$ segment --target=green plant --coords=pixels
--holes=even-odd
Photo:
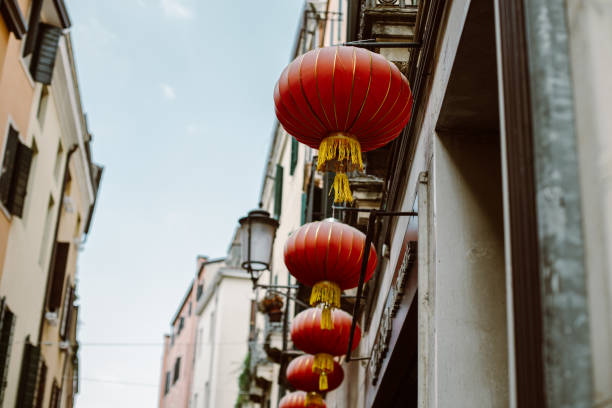
[[[243,404],[249,400],[249,395],[250,385],[252,378],[250,369],[251,357],[251,353],[249,348],[243,364],[242,371],[238,378],[239,391],[235,405],[235,408],[240,408]]]

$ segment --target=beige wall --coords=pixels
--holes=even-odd
[[[612,117],[611,113],[612,93],[612,49],[608,41],[612,38],[612,2],[597,0],[568,0],[569,39],[574,89],[576,122],[582,195],[582,207],[589,303],[594,376],[594,403],[599,407],[612,407],[612,328],[612,139]]]

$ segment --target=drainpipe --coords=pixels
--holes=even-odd
[[[531,100],[537,221],[540,261],[540,272],[543,330],[543,357],[547,407],[591,407],[593,386],[588,303],[586,289],[585,252],[581,220],[582,216],[572,86],[570,67],[566,2],[559,0],[532,0],[524,2]]]
[[[61,218],[64,197],[68,176],[69,165],[71,156],[77,150],[78,145],[74,143],[68,151],[65,165],[62,185],[60,194],[60,198],[58,201],[58,205],[56,221],[52,243],[52,252],[50,258],[48,269],[45,294],[41,311],[41,317],[39,325],[38,338],[38,343],[40,347],[45,318],[46,308],[50,291],[53,272],[53,267],[55,263],[56,253],[56,246]]]

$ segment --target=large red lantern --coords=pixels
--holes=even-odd
[[[410,118],[413,98],[408,81],[395,65],[380,55],[364,49],[344,46],[333,46],[312,50],[298,57],[285,68],[276,85],[274,95],[276,116],[285,130],[300,142],[319,150],[317,170],[336,171],[334,185],[336,202],[353,200],[348,184],[347,171],[363,170],[361,152],[366,152],[383,146],[398,136]]]
[[[331,329],[333,325],[331,319],[331,308],[339,308],[341,291],[358,286],[365,243],[365,234],[355,228],[334,220],[328,219],[321,221],[305,224],[292,234],[286,242],[284,252],[285,263],[290,273],[302,284],[313,287],[310,300],[311,305],[321,304],[323,308],[321,327]],[[369,281],[373,274],[377,263],[376,252],[373,245],[370,245],[368,262],[364,281]]]
[[[319,308],[310,308],[297,314],[291,323],[291,337],[295,347],[307,353],[315,356],[313,365],[313,369],[320,372],[324,370],[327,374],[334,369],[334,356],[339,356],[345,354],[347,350],[349,342],[352,320],[352,316],[346,312],[340,309],[333,309],[331,312],[331,317],[333,329],[325,329],[321,328],[322,310]],[[356,349],[361,337],[361,331],[358,325],[356,325],[352,346],[352,350]]]
[[[326,408],[325,402],[319,394],[315,393],[307,393],[302,391],[299,391],[288,394],[282,398],[279,404],[279,408]]]
[[[287,380],[297,389],[307,392],[316,392],[336,389],[342,382],[344,377],[344,373],[342,368],[338,362],[332,360],[333,364],[331,368],[315,368],[315,357],[307,354],[296,358],[290,362],[287,368],[286,373]]]

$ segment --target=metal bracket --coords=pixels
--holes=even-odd
[[[361,299],[362,297],[364,281],[370,252],[368,249],[371,245],[374,231],[374,224],[377,217],[396,216],[418,216],[418,212],[411,211],[407,212],[392,212],[375,209],[363,209],[348,207],[335,207],[334,205],[333,209],[342,211],[353,212],[369,212],[370,216],[368,222],[366,237],[365,241],[361,268],[356,298]],[[358,310],[358,308],[361,302],[355,302],[353,309],[353,316],[350,333],[348,348],[345,361],[349,362],[353,360],[364,359],[369,359],[369,357],[365,358],[351,358],[351,356],[354,334],[357,322],[356,317]]]
[[[363,48],[421,48],[421,42],[396,42],[390,41],[382,42],[378,42],[374,39],[369,39],[365,40],[346,42],[341,45],[348,46],[353,46]]]

